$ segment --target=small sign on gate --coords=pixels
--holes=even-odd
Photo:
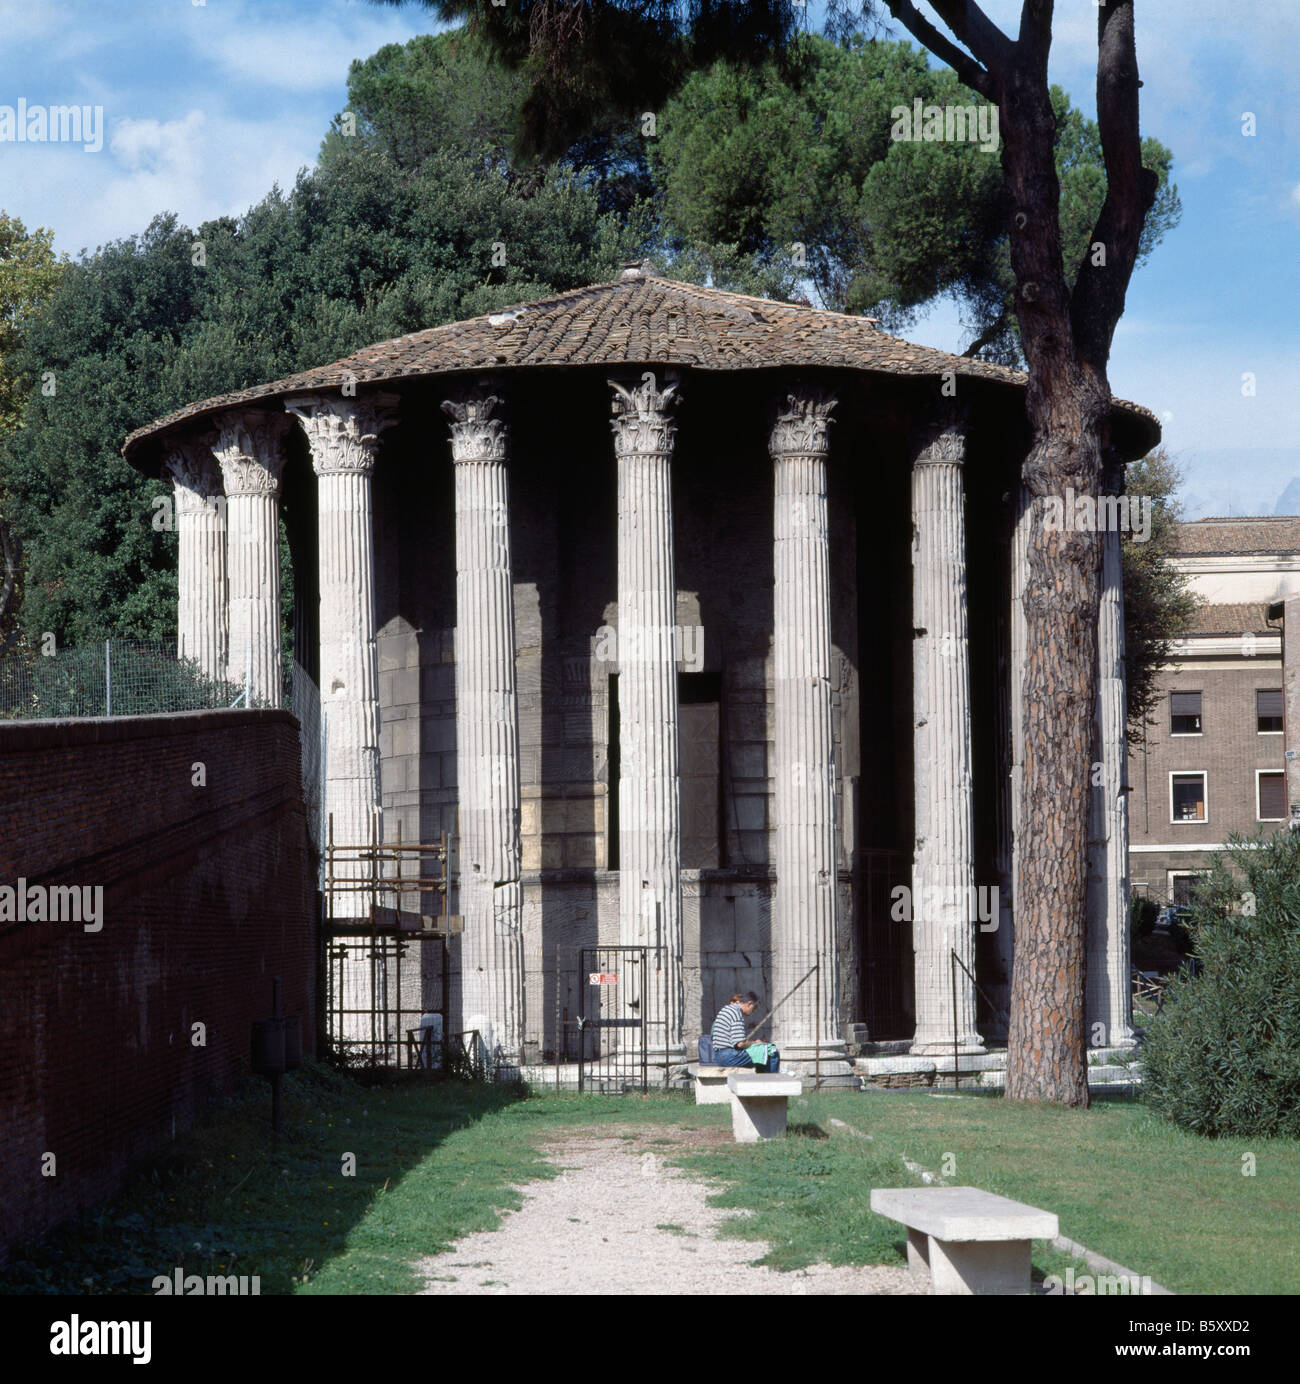
[[[618,982],[618,973],[609,973],[593,972],[589,974],[588,981],[589,985],[616,985]]]

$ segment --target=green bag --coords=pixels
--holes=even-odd
[[[772,1045],[761,1042],[750,1044],[745,1050],[756,1068],[767,1066],[774,1051]]]

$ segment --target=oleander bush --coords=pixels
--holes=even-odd
[[[1165,1117],[1192,1131],[1210,1136],[1300,1136],[1300,832],[1288,831],[1273,836],[1231,840],[1225,856],[1195,893],[1190,924],[1192,958],[1169,984],[1163,1011],[1148,1021],[1143,1052],[1146,1097]]]

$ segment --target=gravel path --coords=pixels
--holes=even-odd
[[[759,1242],[716,1238],[717,1226],[737,1213],[708,1206],[709,1188],[663,1160],[675,1150],[648,1140],[670,1138],[677,1147],[696,1147],[716,1136],[729,1144],[731,1131],[675,1130],[658,1126],[645,1133],[626,1130],[576,1131],[544,1147],[544,1156],[564,1169],[555,1179],[529,1183],[519,1189],[525,1202],[521,1210],[504,1212],[500,1229],[468,1235],[449,1251],[422,1261],[416,1268],[428,1277],[425,1295],[668,1294],[848,1295],[925,1293],[929,1288],[900,1267],[848,1268],[818,1264],[801,1271],[783,1273],[747,1263],[763,1254]]]

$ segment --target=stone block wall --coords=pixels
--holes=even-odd
[[[0,1253],[113,1192],[130,1163],[188,1127],[209,1101],[229,1091],[248,1066],[251,1023],[271,1013],[271,977],[282,976],[284,1012],[301,1016],[305,1048],[314,1046],[317,975],[315,878],[302,802],[298,724],[286,711],[224,711],[141,717],[0,724],[0,886],[102,888],[98,931],[72,921],[0,922]]]
[[[577,947],[618,942],[617,787],[611,732],[616,716],[618,662],[600,657],[600,631],[617,626],[615,465],[608,427],[609,390],[602,376],[565,376],[565,427],[544,425],[556,408],[552,380],[523,373],[511,379],[510,533],[513,565],[528,1038],[540,1049],[554,1046],[558,994],[576,973]],[[705,674],[719,689],[719,866],[683,873],[687,1028],[707,1022],[735,989],[769,991],[774,887],[773,493],[768,443],[771,382],[717,377],[692,379],[673,468],[678,623],[703,629],[703,663],[681,672]],[[407,453],[395,442],[376,480],[382,779],[385,839],[428,840],[455,829],[455,543],[450,451],[412,435]],[[874,763],[865,787],[860,725],[859,629],[877,621],[874,591],[861,606],[858,529],[888,503],[905,515],[906,487],[882,499],[871,468],[889,444],[877,426],[862,436],[847,400],[831,464],[833,707],[840,883],[840,958],[845,1020],[861,1019],[855,887],[864,796],[891,797],[882,815],[893,818],[894,762]],[[886,630],[910,660],[910,616],[905,610],[898,630]],[[450,949],[450,992],[459,994],[459,945]],[[907,561],[906,535],[887,561]],[[910,728],[910,701],[900,723]]]

